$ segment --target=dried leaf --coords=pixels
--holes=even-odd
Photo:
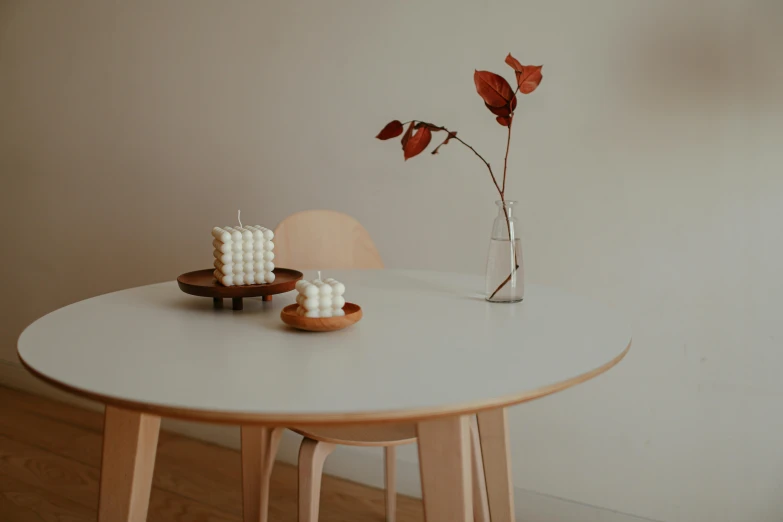
[[[542,80],[542,66],[524,66],[509,53],[506,58],[505,62],[515,70],[516,77],[519,90],[522,94],[528,94],[533,92],[538,86]]]
[[[452,131],[454,132],[449,132],[445,140],[434,149],[431,154],[436,155],[434,154],[438,154],[438,151],[442,146],[447,144],[452,138],[456,137],[457,133],[456,131]]]
[[[401,141],[402,145],[402,149],[405,150],[406,145],[412,134],[414,129],[414,123],[412,120],[403,136]]]
[[[429,144],[431,140],[432,134],[428,126],[423,126],[416,131],[407,141],[404,147],[404,159],[406,160],[420,154]]]
[[[522,70],[517,72],[516,75],[520,93],[525,94],[532,93],[542,81],[542,66],[523,66]]]
[[[377,139],[382,140],[387,140],[399,136],[403,131],[403,127],[402,123],[398,120],[393,120],[384,127],[376,137]]]
[[[491,112],[497,116],[509,116],[516,108],[517,104],[517,100],[516,95],[512,100],[510,107],[506,105],[502,107],[493,107],[485,103],[485,105]]]
[[[511,111],[509,106],[497,107],[492,107],[485,103],[485,105],[491,112],[497,116],[501,116],[506,117],[510,115]]]
[[[516,59],[509,53],[505,59],[505,63],[512,67],[515,71],[521,70],[523,66],[522,66],[520,62]]]
[[[511,118],[509,117],[501,116],[497,116],[496,121],[500,124],[507,127],[510,126],[511,122]]]
[[[486,104],[492,107],[502,107],[509,104],[514,96],[514,92],[506,80],[502,77],[494,73],[487,71],[480,71],[476,70],[474,73],[474,82],[478,93],[482,98]]]

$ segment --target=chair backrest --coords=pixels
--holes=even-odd
[[[346,214],[329,210],[309,210],[293,214],[284,219],[275,229],[275,265],[301,270],[324,269],[376,269],[384,267],[383,262],[367,230],[354,218]]]

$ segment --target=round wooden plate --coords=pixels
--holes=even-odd
[[[190,272],[180,275],[177,280],[180,289],[187,294],[203,297],[212,297],[216,307],[222,306],[223,298],[232,298],[234,310],[241,310],[243,306],[242,299],[248,297],[262,297],[266,301],[271,301],[272,295],[284,293],[294,290],[297,281],[303,278],[302,272],[285,268],[274,268],[275,282],[266,284],[242,285],[228,287],[218,283],[213,274],[214,269],[207,269]]]
[[[362,317],[362,310],[359,305],[346,302],[343,308],[345,312],[345,316],[322,318],[310,318],[297,315],[296,312],[298,305],[294,304],[285,307],[281,312],[281,318],[284,323],[295,328],[308,331],[321,332],[340,330],[358,322]]]

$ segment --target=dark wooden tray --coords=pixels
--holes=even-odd
[[[180,275],[177,280],[180,289],[187,294],[203,297],[211,297],[215,307],[222,307],[224,298],[231,298],[233,302],[233,310],[243,310],[243,298],[250,297],[262,297],[264,301],[272,301],[272,295],[284,293],[294,290],[297,281],[303,279],[303,274],[295,270],[284,268],[274,268],[275,282],[267,284],[243,285],[227,287],[219,283],[213,275],[214,269],[207,269],[190,272]]]

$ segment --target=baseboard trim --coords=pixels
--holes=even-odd
[[[516,519],[520,522],[547,522],[553,520],[560,522],[663,522],[636,516],[520,488],[515,488]],[[339,447],[326,462],[325,473],[379,488],[383,488],[383,454],[380,448]],[[65,393],[33,377],[18,363],[0,360],[0,384],[92,410],[103,410],[101,404]],[[197,423],[168,419],[164,419],[162,427],[167,430],[226,447],[236,449],[240,447],[239,428],[230,426]],[[421,494],[418,463],[410,460],[398,460],[397,467],[399,493],[420,498]],[[278,457],[280,461],[292,464],[297,462],[300,437],[292,432],[286,432],[281,442]]]

